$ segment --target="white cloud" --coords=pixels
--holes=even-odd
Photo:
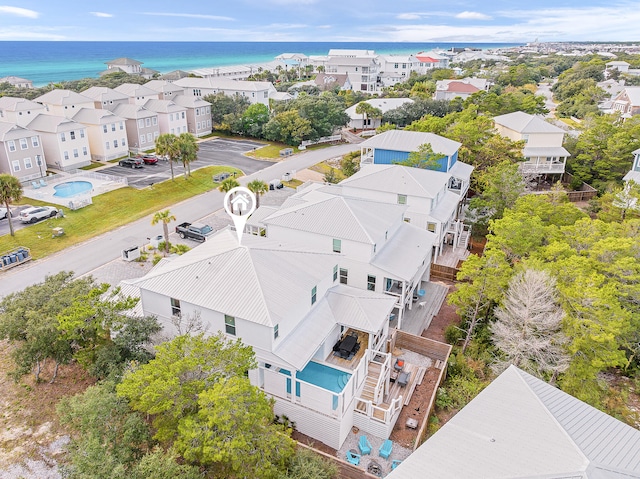
[[[0,6],[0,14],[6,14],[35,19],[39,17],[39,12],[23,8],[10,6]]]
[[[418,14],[414,13],[404,13],[396,15],[398,16],[395,17],[400,20],[416,20],[421,18],[422,17]]]
[[[469,11],[464,11],[454,16],[459,19],[485,20],[487,20],[491,19],[491,17],[482,13]]]
[[[332,27],[332,25],[320,25],[315,28],[322,29],[331,29]]]
[[[235,19],[230,17],[224,16],[211,15],[203,14],[175,13],[146,12],[142,12],[143,15],[156,16],[177,17],[202,19],[213,20],[234,21]]]
[[[100,12],[88,12],[92,15],[102,18],[109,18],[113,17],[113,15],[108,13]]]

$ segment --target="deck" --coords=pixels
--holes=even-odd
[[[402,322],[402,330],[418,336],[428,327],[432,319],[439,311],[449,291],[448,286],[441,283],[433,282],[423,282],[421,286],[425,291],[425,295],[416,302],[412,303],[412,310],[405,309]],[[391,327],[397,328],[397,318],[390,322]]]
[[[348,360],[340,357],[332,352],[326,357],[325,363],[334,365],[344,369],[351,370],[355,369],[359,364],[365,353],[368,347],[368,333],[349,328],[342,335],[347,335],[351,333],[356,333],[358,336],[358,343],[360,344],[360,348],[352,359]]]

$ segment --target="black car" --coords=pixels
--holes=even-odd
[[[127,159],[120,160],[118,164],[120,166],[134,168],[143,168],[143,162],[141,159],[135,158],[125,158]]]

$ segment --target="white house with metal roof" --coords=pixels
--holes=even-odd
[[[211,109],[211,104],[199,97],[185,95],[181,94],[173,97],[173,102],[179,106],[186,108],[187,122],[188,132],[192,134],[196,137],[201,137],[209,134],[212,132]]]
[[[155,112],[158,116],[160,134],[169,133],[179,135],[188,131],[187,116],[187,108],[179,105],[172,101],[168,100],[149,99],[144,104],[145,109]]]
[[[381,118],[370,118],[365,115],[360,114],[356,112],[358,104],[355,104],[345,110],[350,119],[348,126],[349,128],[364,129],[377,129],[381,124]],[[413,103],[413,100],[409,98],[378,98],[374,99],[364,100],[364,102],[380,110],[383,114],[390,110],[397,108],[407,103]]]
[[[386,477],[390,479],[453,479],[486,478],[517,479],[523,478],[620,479],[640,478],[640,431],[622,422],[517,368],[512,365]]]
[[[570,154],[562,145],[566,131],[536,116],[519,111],[495,117],[494,122],[497,133],[514,141],[524,141],[523,155],[526,161],[520,165],[523,173],[546,174],[562,174],[565,170],[566,161]]]
[[[0,78],[0,83],[8,83],[17,88],[23,88],[28,89],[33,88],[33,81],[31,80],[15,76],[9,76]]]
[[[155,141],[160,134],[160,130],[159,117],[158,113],[147,109],[144,106],[128,103],[119,104],[112,108],[113,113],[125,120],[125,126],[129,147],[131,152],[140,153],[155,148]]]
[[[231,80],[227,79],[210,77],[206,78],[197,78],[187,77],[173,82],[174,84],[184,88],[185,95],[200,97],[220,93],[230,96],[238,95],[247,98],[251,104],[261,103],[269,107],[269,99],[271,94],[277,92],[272,82]]]
[[[129,98],[129,103],[133,104],[144,105],[149,100],[160,100],[160,92],[140,84],[124,83],[113,89],[116,91],[125,95]]]
[[[10,174],[16,177],[23,182],[44,176],[40,167],[43,163],[39,165],[39,161],[44,162],[44,152],[39,134],[34,131],[12,123],[0,121],[0,173]]]
[[[391,369],[391,355],[383,351],[389,329],[389,318],[396,301],[393,296],[344,284],[340,280],[339,270],[345,258],[345,254],[333,252],[331,248],[315,251],[309,247],[258,236],[245,235],[241,246],[234,231],[225,228],[196,248],[183,255],[162,263],[142,278],[126,281],[127,291],[139,289],[142,313],[156,315],[168,334],[184,331],[189,321],[198,320],[208,332],[223,331],[230,338],[238,338],[254,349],[259,367],[249,372],[250,381],[275,399],[275,414],[283,414],[296,423],[298,430],[336,449],[342,444],[357,418],[359,427],[365,431],[369,425],[379,435],[381,426],[389,434],[402,406],[402,398],[380,407],[381,414],[375,420],[365,412],[354,412],[356,399],[381,403]],[[336,347],[348,334],[350,346],[347,355],[336,355]],[[374,383],[366,387],[367,380]]]
[[[28,124],[28,128],[38,133],[40,136],[47,165],[65,171],[73,170],[91,164],[91,156],[89,140],[86,126],[66,117],[41,113]],[[46,173],[46,164],[44,168]]]
[[[82,95],[87,97],[93,99],[95,108],[112,110],[119,104],[129,104],[129,96],[116,90],[106,87],[101,87],[93,86],[81,92]]]
[[[446,172],[450,170],[457,161],[458,153],[461,143],[443,137],[433,133],[417,132],[402,130],[390,130],[374,136],[361,143],[361,165],[378,164],[392,164],[407,160],[412,152],[416,152],[424,144],[430,145],[433,152],[443,156],[438,162],[438,167],[434,170]]]
[[[460,219],[460,214],[469,186],[473,167],[458,161],[446,172],[396,165],[368,165],[339,184],[344,195],[357,197],[385,203],[405,205],[404,220],[417,227],[435,233],[434,258],[441,253],[445,242],[465,248],[469,239],[470,230]]]

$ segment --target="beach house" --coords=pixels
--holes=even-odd
[[[20,126],[25,126],[39,114],[46,111],[44,105],[27,99],[5,96],[0,97],[0,121],[14,123]]]
[[[94,100],[94,108],[112,110],[119,104],[129,104],[129,96],[116,90],[106,87],[91,87],[81,92],[82,95]]]
[[[381,125],[382,116],[370,117],[364,114],[357,113],[358,104],[355,104],[345,110],[350,119],[348,125],[349,128],[364,129],[370,129],[374,130]],[[364,102],[377,109],[383,114],[390,110],[397,108],[407,103],[413,103],[413,100],[408,98],[384,98],[376,99],[363,100]]]
[[[565,170],[566,161],[570,154],[562,145],[566,131],[536,116],[519,111],[494,117],[495,128],[497,133],[508,138],[513,141],[524,141],[525,145],[522,152],[526,162],[521,163],[521,171],[526,174],[547,175],[551,174],[562,175]]]
[[[144,104],[144,108],[157,114],[160,134],[169,133],[179,135],[188,131],[187,118],[187,109],[169,100],[149,99]]]
[[[90,146],[86,126],[66,117],[41,113],[26,126],[39,134],[47,165],[63,171],[71,171],[91,163]]]
[[[392,86],[398,83],[404,82],[408,79],[411,72],[415,70],[418,63],[419,63],[415,56],[411,55],[378,55],[379,69],[378,77],[382,86],[387,87]]]
[[[366,92],[374,92],[378,90],[378,74],[380,70],[380,63],[377,56],[373,50],[367,50],[330,49],[325,67],[325,73],[332,74],[347,74],[354,90]]]
[[[0,78],[0,83],[8,83],[14,87],[19,88],[28,89],[33,88],[33,81],[31,80],[15,76],[9,76]]]
[[[131,152],[138,153],[142,153],[148,150],[155,148],[155,141],[160,134],[160,130],[159,117],[158,113],[147,109],[143,106],[126,102],[116,105],[111,109],[114,114],[124,119],[128,145]]]
[[[54,89],[34,99],[34,101],[43,105],[48,113],[72,118],[81,108],[94,108],[94,100],[77,93],[70,90],[58,89]]]
[[[212,132],[211,111],[211,104],[199,97],[184,95],[178,95],[173,98],[173,102],[177,105],[186,109],[187,123],[188,132],[192,134],[196,137],[206,136]]]
[[[116,72],[121,72],[149,79],[160,73],[158,71],[141,66],[144,63],[133,59],[125,57],[122,57],[106,62],[107,68],[106,70],[99,72],[99,76],[101,76]]]
[[[460,80],[440,80],[436,82],[436,89],[433,96],[433,100],[445,100],[450,101],[455,98],[466,99],[474,93],[488,90],[490,84],[489,80],[477,78],[465,78]]]
[[[140,105],[144,105],[148,100],[152,99],[156,100],[160,99],[160,92],[147,87],[143,85],[128,83],[124,83],[115,88],[115,91],[125,95],[129,98],[129,103]]]
[[[261,103],[269,107],[269,99],[271,94],[276,93],[276,90],[272,83],[259,81],[248,81],[232,80],[217,78],[195,78],[187,77],[173,82],[174,84],[184,88],[184,94],[188,96],[203,97],[220,93],[230,96],[238,95],[247,98],[251,104]]]
[[[43,147],[38,133],[32,130],[8,122],[0,121],[0,173],[10,174],[16,177],[22,182],[42,177],[46,174],[46,167]]]
[[[624,181],[628,181],[632,180],[638,184],[640,184],[640,149],[637,149],[632,152],[633,156],[633,161],[632,166],[629,172],[624,176]]]

